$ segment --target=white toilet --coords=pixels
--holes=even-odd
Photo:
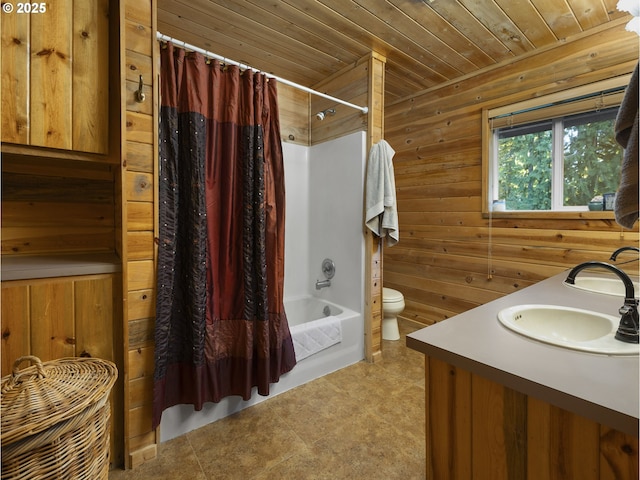
[[[399,340],[400,336],[397,319],[397,315],[403,311],[405,307],[404,297],[402,293],[394,289],[383,287],[383,309],[382,332],[382,336],[383,340]]]

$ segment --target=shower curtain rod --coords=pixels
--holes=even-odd
[[[157,39],[163,41],[173,43],[186,49],[198,52],[208,57],[214,58],[220,61],[242,67],[245,67],[254,71],[260,71],[248,65],[237,62],[226,58],[185,42],[163,34],[157,31]],[[343,105],[359,110],[364,114],[368,113],[368,107],[359,106],[340,99],[312,89],[277,76],[265,73],[268,77],[273,78],[279,82],[314,95],[316,95],[336,102]]]

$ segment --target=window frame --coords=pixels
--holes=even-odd
[[[596,101],[603,101],[599,108],[610,108],[620,104],[630,80],[631,73],[602,81],[511,104],[482,109],[482,213],[484,217],[545,218],[614,218],[613,211],[590,211],[577,207],[565,207],[560,210],[530,210],[496,211],[491,209],[491,202],[497,192],[497,175],[492,160],[492,153],[496,155],[497,145],[494,130],[509,123],[509,119],[518,114],[518,124],[526,124],[541,120],[552,120],[559,117],[596,110]],[[558,195],[556,185],[552,185],[552,207],[555,201],[554,197]],[[553,169],[563,169],[563,162],[553,161]],[[623,88],[613,93],[598,95],[604,92]],[[553,151],[554,157],[558,153]]]

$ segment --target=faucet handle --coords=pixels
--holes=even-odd
[[[625,304],[618,310],[621,315],[621,318],[618,329],[615,335],[615,339],[629,343],[639,343],[639,316],[637,308],[638,301],[635,298],[632,302],[628,302],[625,299]]]
[[[334,262],[330,259],[329,258],[325,258],[322,263],[322,271],[326,279],[330,280],[331,279],[335,276],[335,266]]]
[[[636,306],[625,303],[624,305],[619,308],[618,313],[621,315],[626,315],[633,311],[635,308],[636,310]]]

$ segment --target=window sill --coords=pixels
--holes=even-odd
[[[568,211],[564,212],[560,211],[505,211],[483,212],[483,218],[511,218],[544,219],[578,219],[601,220],[615,220],[615,216],[614,211],[586,211]]]

